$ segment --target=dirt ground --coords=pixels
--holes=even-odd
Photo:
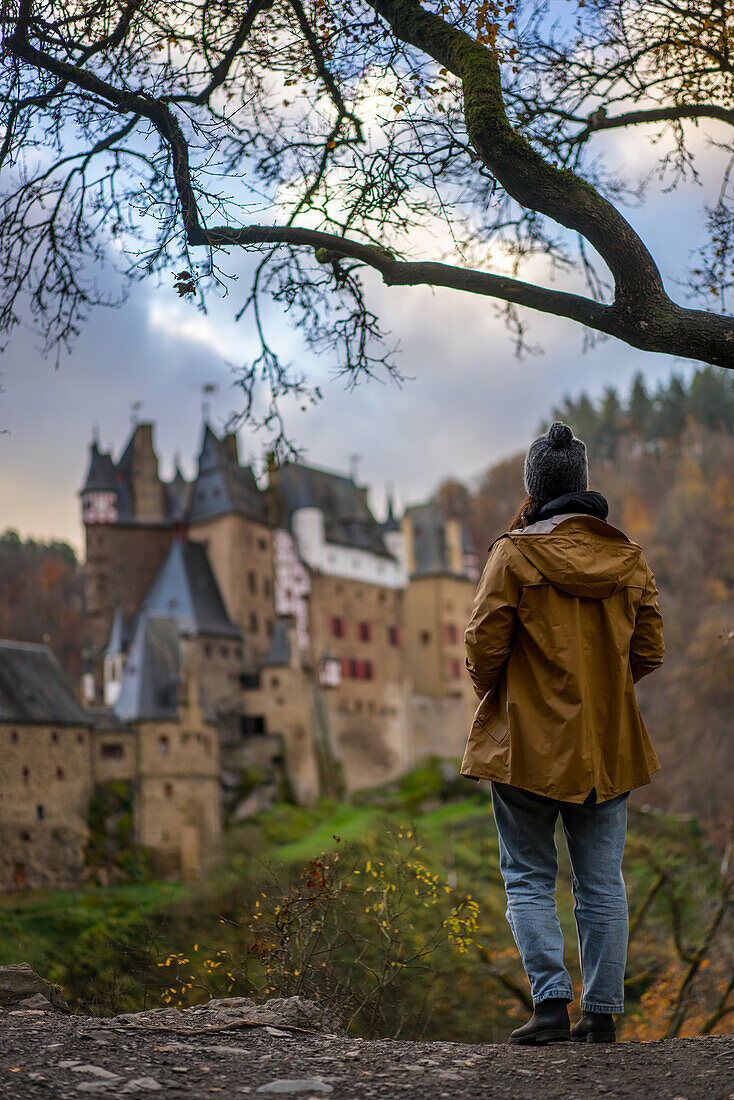
[[[293,1096],[337,1100],[344,1098],[513,1098],[517,1100],[587,1100],[591,1097],[664,1098],[668,1100],[734,1100],[734,1037],[669,1040],[645,1044],[623,1043],[608,1046],[562,1043],[542,1049],[490,1044],[354,1040],[334,1034],[235,1024],[216,1028],[205,1019],[169,1013],[140,1019],[99,1020],[24,1010],[0,1012],[0,1096],[10,1099],[51,1098],[75,1100],[88,1094],[114,1098],[129,1096],[171,1098],[220,1096],[225,1098]]]

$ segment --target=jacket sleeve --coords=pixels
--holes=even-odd
[[[515,618],[519,597],[519,588],[513,573],[505,545],[506,539],[500,539],[493,546],[476,591],[471,617],[465,633],[466,655],[466,664],[476,692],[480,699],[497,684],[511,650],[515,628]]]
[[[647,577],[645,589],[637,611],[636,621],[630,644],[630,664],[634,682],[638,682],[643,677],[662,665],[665,650],[662,627],[663,624],[658,602],[658,594],[654,575],[646,564]]]

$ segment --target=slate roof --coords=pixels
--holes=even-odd
[[[178,693],[180,678],[180,645],[177,625],[172,619],[145,613],[139,617],[124,671],[120,694],[113,708],[118,719],[126,721],[177,719],[178,715]]]
[[[442,507],[435,501],[431,500],[423,504],[409,507],[405,514],[412,520],[413,538],[414,566],[411,576],[441,573],[456,574],[451,568],[445,532],[445,517]],[[462,539],[465,546],[468,538],[466,531],[462,531]]]
[[[367,550],[372,553],[393,559],[383,539],[383,527],[374,517],[369,507],[366,487],[359,486],[350,477],[296,463],[288,463],[278,469],[277,486],[284,513],[284,522],[292,529],[292,516],[299,508],[310,507],[320,509],[324,515],[326,540],[330,543]]]
[[[291,652],[287,621],[280,616],[275,623],[268,650],[261,663],[265,667],[286,666],[290,664]]]
[[[142,605],[143,613],[167,617],[175,621],[180,632],[186,635],[212,635],[220,637],[241,638],[241,631],[230,620],[209,562],[205,546],[197,541],[175,539]]]
[[[164,483],[164,494],[166,506],[166,514],[172,521],[184,520],[188,508],[191,489],[191,485],[186,481],[177,464],[174,477],[170,483]]]
[[[109,453],[100,451],[96,440],[89,446],[90,454],[89,465],[84,485],[80,492],[84,493],[94,491],[114,491],[117,487],[117,483],[114,463]]]
[[[188,505],[187,520],[193,521],[234,512],[263,523],[267,522],[265,494],[258,486],[251,468],[239,464],[236,447],[236,438],[232,435],[219,439],[207,424],[205,428],[199,459],[197,476],[191,488]]]
[[[25,723],[63,725],[91,725],[90,718],[75,696],[49,646],[2,639],[0,643],[0,723]]]

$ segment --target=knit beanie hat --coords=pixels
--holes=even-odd
[[[570,427],[561,422],[553,422],[546,435],[540,436],[531,445],[526,456],[524,468],[524,481],[527,494],[542,504],[566,493],[585,491],[588,486],[588,464],[585,444],[574,436]]]

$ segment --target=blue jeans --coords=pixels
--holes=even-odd
[[[534,1005],[550,998],[574,999],[571,978],[563,962],[563,939],[556,908],[555,893],[558,866],[554,827],[560,812],[570,859],[583,986],[581,1010],[615,1014],[622,1012],[628,932],[628,908],[621,867],[626,835],[628,793],[599,804],[573,804],[535,795],[512,786],[492,782],[493,812],[499,836],[500,864],[508,901],[506,915],[530,983]]]

